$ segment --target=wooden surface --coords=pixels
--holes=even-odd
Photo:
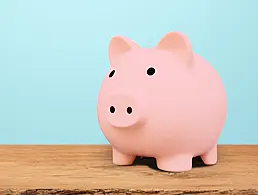
[[[258,194],[258,145],[252,146],[219,146],[219,157],[218,164],[214,166],[203,166],[202,161],[198,158],[193,159],[194,167],[191,171],[182,173],[170,173],[158,170],[157,171],[155,159],[151,158],[141,159],[136,159],[134,166],[117,166],[112,164],[111,147],[106,145],[98,146],[80,146],[0,146],[0,194],[86,194],[203,194],[249,194],[251,195]]]

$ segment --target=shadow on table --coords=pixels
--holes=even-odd
[[[145,157],[141,158],[142,157],[136,157],[136,158],[133,165],[136,166],[141,165],[145,165],[146,167],[146,165],[151,168],[155,170],[160,170],[157,166],[156,159],[154,158]],[[206,166],[203,162],[201,158],[199,156],[194,158],[193,158],[192,162],[193,166],[193,168],[198,168]]]

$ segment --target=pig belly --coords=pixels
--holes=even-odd
[[[172,156],[180,154],[189,154],[193,157],[198,156],[206,152],[218,143],[217,142],[218,136],[213,135],[212,137],[207,136],[192,136],[188,137],[182,136],[176,137],[171,134],[167,136],[158,136],[154,134],[146,136],[142,136],[148,131],[141,130],[142,135],[136,136],[130,140],[130,136],[125,137],[121,134],[116,137],[113,137],[114,135],[108,138],[109,141],[114,148],[123,153],[130,155],[146,157],[152,157],[156,158],[162,156]]]

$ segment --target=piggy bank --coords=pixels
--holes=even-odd
[[[178,172],[187,171],[192,169],[192,158],[199,155],[206,165],[214,165],[217,161],[217,147],[218,139],[223,128],[226,117],[226,95],[221,78],[209,63],[199,55],[193,52],[191,44],[187,36],[179,32],[170,32],[163,37],[154,48],[142,48],[133,41],[123,36],[115,36],[110,41],[108,50],[110,63],[110,69],[103,80],[99,90],[97,108],[98,121],[103,134],[112,146],[113,163],[117,165],[132,165],[136,156],[147,157],[152,157],[156,158],[157,166],[160,170],[171,172]]]

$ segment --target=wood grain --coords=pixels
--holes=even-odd
[[[0,194],[22,194],[26,195],[39,194],[146,194],[235,194],[239,195],[243,194],[258,195],[258,145],[245,145],[241,146],[237,145],[232,146],[228,145],[219,146],[219,159],[217,165],[213,166],[204,166],[201,160],[198,158],[193,159],[194,167],[190,172],[176,173],[168,173],[157,169],[155,159],[151,158],[147,158],[143,159],[137,158],[133,166],[117,166],[112,164],[111,146],[105,145],[53,145],[49,146],[1,145],[0,150]]]

